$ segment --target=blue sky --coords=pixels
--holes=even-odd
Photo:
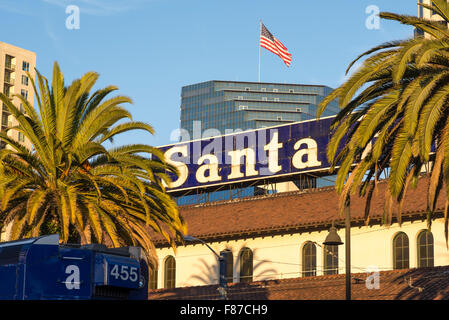
[[[114,143],[146,143],[156,146],[170,143],[170,133],[179,126],[181,86],[212,80],[258,81],[259,33],[259,20],[263,21],[272,34],[284,43],[293,56],[292,64],[288,69],[279,58],[263,48],[261,54],[261,82],[320,84],[336,87],[344,80],[346,66],[363,51],[387,41],[409,38],[414,34],[412,28],[391,21],[381,20],[379,29],[368,29],[365,24],[369,15],[365,9],[372,4],[381,10],[417,16],[417,0],[344,0],[340,1],[272,0],[101,0],[0,0],[2,23],[0,40],[36,52],[38,70],[51,80],[53,61],[58,61],[68,83],[90,70],[100,73],[98,88],[113,84],[119,87],[118,93],[132,98],[134,103],[128,107],[135,120],[144,121],[154,126],[157,133],[153,136],[142,133],[126,134]],[[69,4],[80,7],[80,29],[66,29],[66,8]]]

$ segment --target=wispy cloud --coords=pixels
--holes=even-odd
[[[36,14],[32,11],[34,10],[29,10],[23,6],[22,6],[15,1],[3,0],[0,4],[0,11],[3,12],[7,11],[6,12],[24,15],[28,16],[32,16]]]
[[[80,9],[81,13],[90,15],[101,16],[105,16],[118,14],[127,11],[137,9],[141,5],[152,0],[125,0],[127,1],[119,0],[54,0],[42,0],[46,3],[57,6],[66,8],[69,5],[77,5]]]

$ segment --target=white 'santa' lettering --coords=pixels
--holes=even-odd
[[[196,173],[196,178],[199,183],[204,183],[216,181],[220,181],[221,180],[221,176],[219,176],[218,158],[215,155],[211,154],[206,154],[199,158],[197,164],[202,166],[200,166],[198,169]],[[201,165],[205,160],[206,160],[210,161],[208,162],[210,163]],[[206,172],[208,172],[208,174],[206,177]]]
[[[193,164],[198,165],[194,176],[197,182],[196,186],[203,184],[240,179],[262,175],[271,175],[278,174],[284,169],[280,161],[279,151],[284,147],[284,143],[279,141],[279,134],[276,130],[271,136],[271,140],[265,144],[265,138],[261,141],[257,141],[264,147],[258,148],[254,141],[249,141],[247,145],[253,146],[241,149],[234,145],[229,152],[227,147],[223,150],[219,150],[221,143],[221,138],[219,138],[220,143],[210,143],[206,146],[201,156],[201,150],[194,150],[201,147],[200,143],[195,143],[193,149],[193,154],[198,154],[198,158],[193,158]],[[164,155],[166,162],[178,168],[179,172],[177,179],[169,184],[168,188],[177,188],[189,183],[188,187],[192,187],[191,182],[187,182],[189,171],[193,166],[189,168],[191,157],[190,151],[193,145],[184,144],[186,145],[176,146],[167,150]],[[316,141],[311,138],[304,138],[299,140],[293,145],[294,153],[291,159],[292,167],[297,169],[316,168],[321,166],[322,162],[318,160],[318,146]],[[222,170],[224,165],[231,168],[226,178],[222,176]],[[257,163],[256,150],[259,152],[259,163]],[[291,149],[285,152],[288,157],[291,153]],[[114,270],[120,274],[121,270]],[[223,157],[226,153],[227,157]]]
[[[110,274],[112,276],[117,280],[120,279],[124,281],[130,280],[130,281],[134,282],[138,280],[138,272],[137,274],[138,268],[136,267],[130,267],[126,265],[117,265],[117,264],[112,267]]]
[[[264,150],[269,152],[268,153],[268,167],[271,173],[275,173],[281,171],[282,167],[278,162],[278,150],[283,147],[283,143],[278,143],[278,132],[274,132],[271,140],[268,144],[264,146]]]
[[[294,150],[298,150],[303,143],[308,147],[301,149],[295,153],[292,159],[292,163],[294,167],[298,169],[302,169],[310,167],[316,167],[321,165],[321,162],[317,158],[318,153],[318,149],[316,141],[310,138],[305,138],[296,142],[294,146]],[[304,156],[306,156],[308,160],[304,161]]]
[[[165,159],[168,164],[174,165],[178,169],[179,173],[178,179],[170,183],[169,187],[171,188],[175,188],[180,186],[186,182],[188,175],[188,168],[186,164],[180,161],[175,161],[171,159],[172,155],[176,153],[181,153],[184,158],[188,155],[188,147],[189,146],[185,145],[184,146],[174,147],[168,150],[165,154]]]
[[[229,151],[228,154],[231,158],[231,172],[227,179],[232,179],[241,178],[245,176],[253,176],[258,175],[258,171],[255,169],[256,159],[256,154],[254,150],[250,148],[245,148],[247,149]],[[245,175],[240,170],[240,164],[241,166],[240,159],[241,157],[245,157]]]
[[[69,290],[76,289],[80,289],[80,271],[78,266],[74,265],[68,265],[65,270],[65,273],[70,275],[66,278],[65,282],[66,288]]]

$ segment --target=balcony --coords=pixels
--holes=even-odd
[[[1,110],[2,112],[7,114],[10,115],[9,109],[7,107],[3,102],[2,105],[2,110]]]
[[[8,98],[12,99],[14,95],[14,93],[8,90],[4,90],[4,92],[3,92]],[[8,88],[10,87],[6,87],[4,88]]]
[[[13,122],[11,121],[7,115],[8,114],[3,114],[2,116],[1,127],[2,131],[6,129],[7,128],[11,128],[13,126]]]
[[[15,71],[16,65],[14,63],[10,62],[7,61],[5,64],[5,69],[12,71]]]
[[[15,81],[15,79],[11,77],[5,77],[4,82],[7,85],[13,86]]]

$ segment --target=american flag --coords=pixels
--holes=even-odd
[[[261,23],[260,44],[261,47],[265,48],[270,51],[277,55],[283,60],[285,64],[289,67],[292,59],[292,55],[290,54],[285,46],[269,32],[267,28]]]

